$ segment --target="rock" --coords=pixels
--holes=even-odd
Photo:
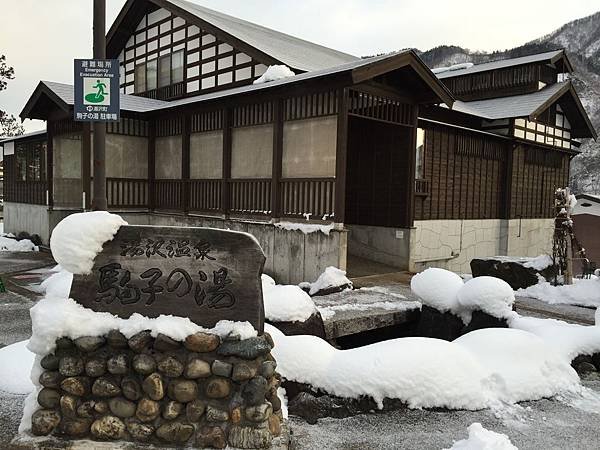
[[[265,397],[268,387],[268,383],[266,379],[262,376],[258,376],[251,379],[244,387],[242,392],[242,396],[245,400],[246,404],[252,406],[261,404],[265,401]]]
[[[134,417],[136,410],[136,404],[122,397],[111,398],[108,402],[109,408],[112,414],[120,418],[125,418]]]
[[[230,428],[229,432],[228,441],[230,446],[245,449],[250,449],[269,448],[272,441],[272,436],[269,429],[248,427],[244,426],[235,425]]]
[[[213,399],[218,399],[227,397],[230,393],[231,387],[230,383],[227,379],[223,378],[211,378],[206,384],[205,392],[207,397]]]
[[[142,384],[143,391],[147,394],[149,398],[156,401],[160,400],[164,397],[165,393],[165,389],[163,380],[162,376],[158,373],[154,373],[145,378]]]
[[[579,364],[584,363],[593,364],[593,360],[591,356],[587,355],[578,355],[572,360],[571,365],[572,367],[576,369]]]
[[[209,405],[206,409],[206,413],[205,417],[208,422],[224,422],[228,421],[229,417],[229,413],[226,411]]]
[[[211,373],[211,367],[209,363],[199,358],[192,358],[187,364],[185,368],[184,374],[185,378],[192,379],[196,379],[209,377]]]
[[[329,417],[338,418],[343,418],[361,414],[368,413],[373,410],[377,409],[377,405],[371,398],[365,397],[360,399],[342,398],[326,395],[315,396],[313,393],[301,391],[297,395],[290,397],[289,408],[289,414],[304,418],[310,424],[315,424],[319,418]],[[405,408],[405,404],[400,402],[389,404],[386,399],[384,402],[384,409],[400,409]]]
[[[106,341],[103,337],[91,336],[85,336],[75,339],[74,342],[75,346],[82,352],[89,353],[98,350],[102,346],[103,346]]]
[[[39,436],[43,435],[47,435],[51,433],[59,424],[61,420],[60,412],[53,410],[45,409],[41,409],[32,414],[32,433]]]
[[[268,332],[264,332],[263,335],[266,340],[268,344],[271,348],[272,349],[276,346],[272,337]],[[269,358],[273,358],[270,356],[269,354]]]
[[[144,354],[135,355],[133,359],[133,369],[137,372],[143,375],[147,375],[153,373],[156,369],[156,361],[151,356]]]
[[[596,353],[591,356],[592,362],[595,365],[596,369],[600,371],[600,353]]]
[[[120,331],[116,330],[110,330],[106,337],[106,341],[109,346],[115,348],[119,349],[123,349],[128,347],[128,340]]]
[[[80,417],[87,418],[91,418],[93,417],[95,412],[96,412],[95,407],[95,402],[92,400],[88,400],[79,405],[77,409],[77,415]]]
[[[91,429],[91,433],[95,438],[103,440],[118,440],[125,437],[126,427],[122,420],[116,417],[108,415],[110,416],[105,416],[93,422]]]
[[[174,378],[180,377],[183,373],[184,369],[184,365],[177,359],[171,356],[169,356],[160,360],[157,365],[158,370],[167,376],[167,377]]]
[[[84,372],[84,364],[82,359],[78,357],[72,356],[65,356],[60,359],[59,364],[59,370],[60,374],[66,377],[72,377],[80,375]]]
[[[60,386],[62,390],[69,394],[80,397],[84,396],[89,390],[89,380],[85,377],[70,377],[63,380]]]
[[[61,432],[67,436],[74,438],[81,438],[87,436],[90,430],[91,421],[90,419],[74,418],[64,419],[61,421],[60,428]]]
[[[60,399],[60,407],[61,413],[63,418],[73,418],[77,417],[78,400],[77,397],[69,395],[63,395]]]
[[[160,406],[158,402],[146,398],[142,398],[137,405],[136,414],[135,414],[138,419],[143,422],[150,422],[157,418],[160,413]]]
[[[159,333],[156,338],[154,342],[154,349],[163,352],[173,351],[180,348],[180,342],[176,341],[173,339],[161,333]]]
[[[181,423],[176,421],[163,424],[156,431],[156,436],[164,441],[171,443],[177,443],[181,444],[185,443],[189,440],[193,433],[194,429],[193,425]]]
[[[85,372],[87,376],[95,378],[102,376],[106,373],[106,361],[102,358],[92,358],[85,363]]]
[[[152,344],[153,339],[151,335],[150,331],[147,330],[140,332],[131,337],[128,341],[128,345],[134,352],[141,353],[144,349],[149,348]]]
[[[462,320],[457,316],[449,312],[442,313],[436,309],[423,304],[416,334],[418,336],[442,339],[452,341],[460,336],[464,326]]]
[[[108,403],[105,401],[95,401],[94,404],[94,410],[99,414],[103,414],[107,413],[109,409],[108,407]]]
[[[256,369],[244,363],[238,363],[234,365],[232,376],[232,379],[237,382],[245,381],[252,378],[256,375]]]
[[[260,367],[260,375],[267,379],[271,378],[275,373],[276,367],[277,366],[275,361],[263,361]]]
[[[59,366],[59,358],[54,355],[50,354],[43,357],[40,362],[41,367],[46,370],[50,371],[54,371],[58,370]]]
[[[244,359],[251,360],[255,359],[260,356],[268,354],[272,347],[263,334],[262,336],[255,337],[239,341],[229,341],[223,342],[217,351],[217,354],[223,356],[236,356]]]
[[[281,401],[277,393],[277,389],[275,388],[269,390],[266,395],[266,399],[271,403],[274,412],[277,412],[281,410]]]
[[[127,430],[133,439],[135,440],[144,442],[150,439],[154,433],[155,429],[153,426],[146,424],[141,423],[135,420],[129,419],[126,424]]]
[[[233,424],[237,424],[241,422],[242,416],[242,410],[240,406],[233,408],[230,413],[230,420]]]
[[[223,377],[230,377],[232,373],[233,365],[224,361],[219,360],[215,360],[212,364],[212,374]]]
[[[106,364],[108,372],[114,375],[123,375],[128,373],[128,358],[126,354],[120,354],[113,356],[108,359]]]
[[[214,427],[204,426],[197,432],[196,437],[196,445],[200,448],[213,448],[222,449],[227,446],[227,439],[225,433],[222,428],[218,427]]]
[[[169,420],[173,420],[177,418],[181,414],[183,410],[183,404],[172,400],[169,401],[164,404],[162,415],[164,419]]]
[[[326,339],[325,330],[323,320],[319,312],[316,312],[303,322],[298,321],[290,322],[279,322],[267,321],[286,335],[311,335]]]
[[[267,420],[273,411],[272,405],[269,403],[264,403],[259,405],[253,406],[246,408],[245,413],[246,419],[253,422],[263,422]]]
[[[204,413],[206,408],[206,406],[204,402],[200,400],[193,400],[186,405],[186,416],[190,422],[198,422]]]
[[[584,374],[596,372],[596,367],[592,364],[588,362],[581,362],[576,366],[576,370],[578,374]]]
[[[217,335],[199,332],[194,334],[190,335],[185,339],[184,346],[190,351],[200,353],[205,353],[214,351],[218,347],[220,343],[220,337]]]
[[[506,319],[497,318],[486,313],[485,312],[476,310],[472,312],[472,318],[468,325],[464,326],[460,333],[463,335],[475,330],[487,328],[509,328],[508,323]]]
[[[94,381],[92,387],[92,391],[93,395],[101,397],[112,397],[117,396],[121,394],[121,390],[117,382],[110,378],[104,377],[100,377]]]
[[[44,371],[40,376],[38,380],[41,385],[45,387],[52,388],[58,388],[63,378],[63,376],[57,371]]]
[[[548,280],[553,278],[556,269],[551,265],[542,271],[526,267],[523,264],[516,261],[507,261],[505,258],[501,259],[482,259],[476,258],[471,260],[470,265],[473,277],[484,276],[490,276],[499,278],[505,281],[515,290],[528,287],[537,284],[539,280],[538,275],[540,275]]]
[[[195,381],[181,380],[174,380],[169,383],[168,390],[169,397],[182,403],[187,403],[191,401],[196,399],[198,395],[198,386]]]
[[[37,400],[38,404],[44,408],[51,409],[55,408],[59,406],[61,396],[59,391],[54,389],[48,388],[43,388],[38,394]]]
[[[142,396],[142,389],[140,383],[133,377],[129,376],[122,379],[121,384],[121,389],[124,397],[130,400],[135,401],[139,400]]]
[[[276,415],[271,415],[268,420],[269,425],[269,429],[272,435],[275,436],[279,436],[281,433],[281,422],[278,416]]]
[[[66,350],[73,349],[74,347],[72,340],[66,337],[61,337],[56,340],[56,345],[57,349],[62,350]]]

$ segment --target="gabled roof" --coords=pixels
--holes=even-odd
[[[505,59],[486,63],[478,64],[465,68],[465,67],[454,70],[449,70],[441,72],[437,72],[436,76],[441,79],[473,74],[475,73],[528,64],[538,62],[545,62],[548,64],[555,64],[559,61],[563,61],[568,71],[572,72],[573,68],[564,50],[558,50],[521,57]]]
[[[128,0],[109,31],[107,37],[107,45],[108,53],[115,57],[114,52],[123,46],[129,36],[124,33],[118,33],[119,26],[128,22],[128,14],[131,22],[141,19],[140,12],[136,12],[136,6],[149,2],[166,9],[194,24],[211,32],[220,33],[231,45],[246,46],[250,47],[270,61],[276,61],[298,71],[306,71],[319,70],[357,60],[358,57],[329,48],[277,31],[201,6],[193,2],[184,0]]]
[[[191,104],[197,104],[266,90],[287,89],[294,84],[319,81],[326,78],[341,77],[341,82],[349,86],[371,80],[378,76],[404,70],[413,88],[425,91],[427,95],[419,100],[425,103],[444,103],[450,107],[454,100],[447,87],[442,84],[412,50],[392,54],[358,60],[332,68],[304,73],[295,76],[260,84],[253,84],[171,101],[154,100],[134,95],[120,94],[121,110],[142,113],[165,110]],[[44,102],[52,101],[68,113],[73,103],[73,86],[60,83],[41,81],[20,114],[21,119],[29,118],[44,119]]]
[[[596,132],[575,91],[570,81],[552,84],[532,93],[489,99],[465,102],[456,100],[452,109],[456,111],[490,120],[525,117],[532,120],[539,116],[553,104],[559,101],[571,123],[573,137],[590,137],[597,138]]]

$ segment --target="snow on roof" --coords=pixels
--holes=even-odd
[[[570,82],[563,82],[561,83],[555,83],[545,87],[538,91],[531,93],[512,96],[465,102],[458,100],[454,102],[452,109],[464,113],[492,120],[499,119],[517,117],[528,117],[562,89],[567,89]]]
[[[16,136],[9,137],[5,138],[0,138],[0,143],[15,141],[23,139],[40,135],[40,136],[46,134],[46,130],[44,129],[45,130],[40,130],[26,133]]]
[[[470,66],[467,65],[451,70],[442,71],[435,74],[439,79],[455,77],[463,75],[467,75],[480,72],[521,65],[537,62],[546,61],[551,61],[564,54],[564,50],[558,50],[554,51],[530,55],[522,57],[512,58],[489,62]]]
[[[201,6],[193,2],[182,0],[169,0],[170,3],[192,14],[229,34],[291,67],[305,71],[319,70],[359,59],[358,57],[323,46],[271,29]]]

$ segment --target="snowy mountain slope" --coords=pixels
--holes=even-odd
[[[552,33],[513,49],[488,53],[471,51],[457,46],[439,46],[419,54],[431,68],[466,62],[478,63],[527,55],[561,48],[565,48],[575,69],[574,84],[596,129],[600,132],[600,11],[590,16],[567,23]],[[600,142],[596,143],[592,140],[587,140],[580,149],[582,153],[573,159],[571,170],[571,187],[577,192],[585,192],[600,193]]]

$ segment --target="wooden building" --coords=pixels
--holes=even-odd
[[[312,280],[329,265],[346,268],[351,255],[414,271],[431,264],[467,272],[471,257],[498,254],[536,255],[546,247],[545,236],[551,220],[552,190],[567,183],[569,160],[577,151],[578,139],[596,135],[569,81],[562,80],[572,70],[564,51],[434,73],[411,50],[363,60],[181,0],[128,0],[107,35],[107,57],[120,59],[122,121],[107,125],[107,185],[109,209],[122,215],[130,223],[210,226],[248,231],[256,236],[267,255],[266,271],[282,282]],[[73,86],[41,81],[25,106],[20,117],[47,120],[47,134],[4,142],[14,148],[14,154],[6,154],[6,230],[36,232],[46,242],[53,227],[64,215],[90,208],[93,173],[91,127],[72,120]],[[276,64],[288,66],[296,75],[256,84],[255,80]]]

